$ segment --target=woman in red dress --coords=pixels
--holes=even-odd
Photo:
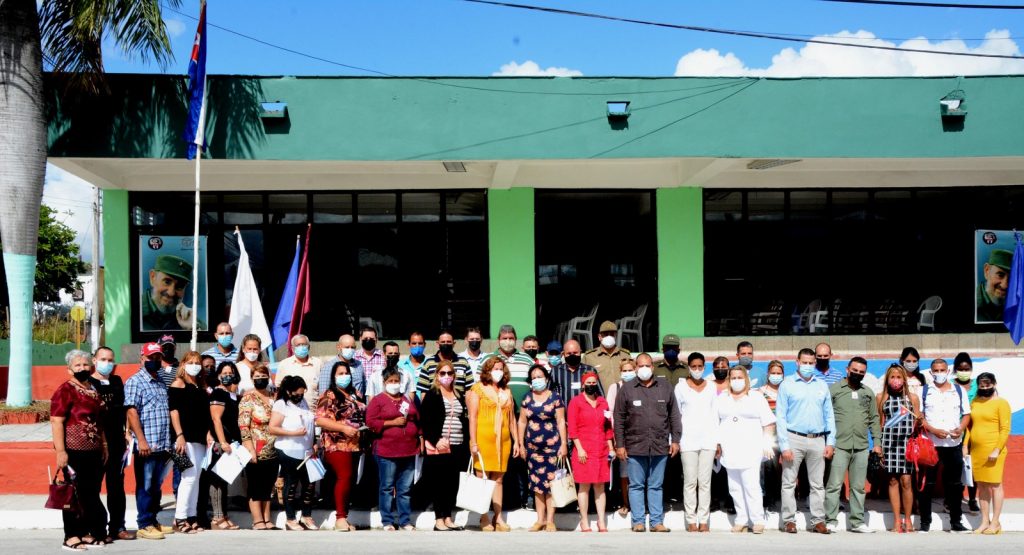
[[[604,397],[600,396],[599,378],[596,372],[588,372],[582,376],[584,394],[576,396],[569,404],[568,427],[568,434],[574,445],[574,450],[571,461],[575,481],[579,485],[578,496],[578,504],[581,515],[580,529],[584,532],[591,531],[588,512],[590,489],[594,490],[598,532],[607,532],[605,512],[605,484],[610,480],[609,455],[612,451],[613,433],[610,420],[611,414],[609,406]]]

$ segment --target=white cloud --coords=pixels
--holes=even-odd
[[[545,76],[568,77],[578,77],[584,75],[581,71],[564,67],[550,67],[543,69],[535,62],[530,59],[520,64],[514,61],[502,65],[499,71],[492,73],[492,76]]]
[[[55,217],[73,230],[76,234],[76,242],[80,247],[82,256],[85,261],[91,261],[92,255],[91,251],[93,242],[92,221],[92,210],[93,186],[87,182],[51,164],[47,164],[47,168],[43,194],[43,203],[59,212]]]
[[[179,19],[171,18],[165,18],[164,22],[168,35],[172,38],[176,38],[186,31],[185,23]]]
[[[845,47],[817,44],[807,44],[798,49],[787,47],[775,54],[769,66],[761,68],[749,67],[730,51],[724,55],[714,49],[696,49],[684,55],[677,61],[675,76],[754,76],[777,77],[830,76],[939,76],[964,75],[1024,74],[1024,60],[954,56]],[[982,42],[972,48],[959,39],[930,42],[924,38],[914,38],[898,44],[877,38],[870,31],[860,30],[854,33],[844,31],[831,35],[823,35],[814,38],[837,42],[944,51],[1010,55],[1021,55],[1021,51],[1008,30],[993,30],[988,32]]]

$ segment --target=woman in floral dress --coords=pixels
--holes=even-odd
[[[559,395],[551,390],[551,378],[547,369],[540,365],[534,365],[529,372],[531,392],[526,394],[522,400],[518,430],[520,445],[524,445],[522,453],[528,464],[530,487],[534,493],[537,521],[529,531],[556,531],[554,520],[554,505],[550,491],[550,484],[558,467],[558,460],[567,455],[565,406]]]

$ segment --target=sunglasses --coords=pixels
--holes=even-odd
[[[440,376],[453,376],[454,374],[453,372],[447,371],[442,371],[437,373]]]

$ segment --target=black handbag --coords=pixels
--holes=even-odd
[[[194,465],[188,456],[184,454],[180,454],[175,451],[171,451],[171,459],[175,468],[180,472],[188,469],[193,467]]]

